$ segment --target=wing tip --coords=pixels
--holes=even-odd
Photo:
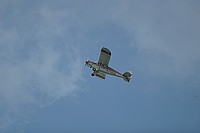
[[[111,53],[109,49],[104,47],[101,49],[101,52],[106,53],[106,54],[111,55]]]

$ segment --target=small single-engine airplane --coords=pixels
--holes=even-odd
[[[108,66],[109,64],[110,59],[111,55],[111,54],[110,50],[104,47],[101,50],[99,59],[97,63],[96,63],[92,61],[87,60],[85,61],[85,65],[86,65],[91,68],[92,68],[93,72],[91,75],[92,76],[96,76],[102,79],[105,79],[106,78],[106,74],[113,75],[111,76],[116,76],[122,78],[126,81],[129,82],[132,77],[132,73],[130,72],[126,72],[123,74],[122,74],[119,72],[113,69]]]

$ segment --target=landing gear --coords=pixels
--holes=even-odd
[[[92,76],[96,75],[94,74],[96,70],[95,68],[91,69],[93,70],[93,73],[90,75]]]

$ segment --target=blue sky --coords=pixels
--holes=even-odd
[[[200,132],[199,122],[200,124],[200,68],[200,29],[199,25],[200,21],[200,2],[196,0],[187,1],[181,0],[156,0],[152,1],[142,0],[138,1],[124,0],[95,1],[51,0],[48,1],[0,0],[0,42],[0,132],[7,133],[19,132],[20,133],[39,133],[70,132],[74,133],[103,132],[138,132],[142,133],[161,132]],[[107,76],[105,81],[90,76],[91,70],[83,66],[86,59],[97,61],[101,47],[106,47],[111,50],[112,56],[110,62],[110,66],[122,72],[130,70],[134,75],[130,83],[126,83],[121,79],[115,77]]]

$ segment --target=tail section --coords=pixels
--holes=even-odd
[[[132,73],[130,72],[126,72],[123,74],[124,78],[123,79],[128,82],[130,81],[132,77]]]

